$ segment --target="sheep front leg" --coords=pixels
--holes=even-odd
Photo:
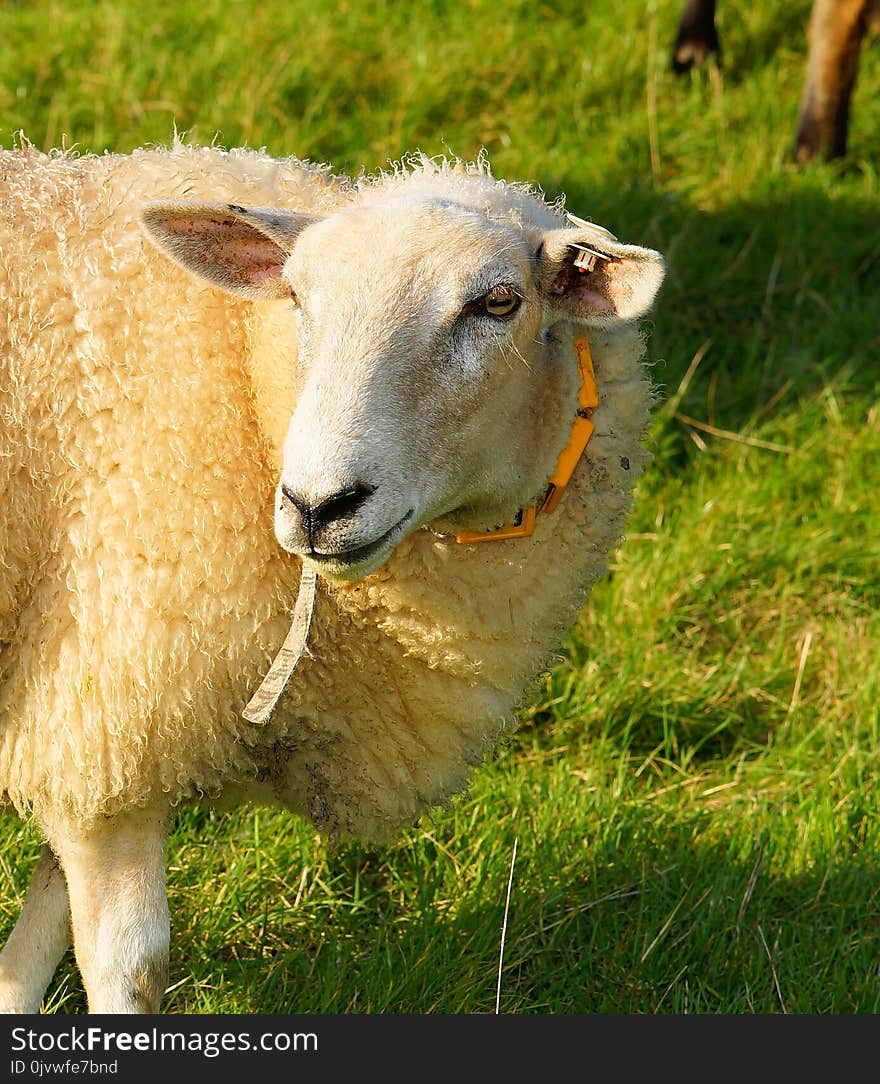
[[[87,992],[89,1013],[156,1013],[167,984],[170,923],[165,889],[165,862],[168,810],[154,808],[118,815],[85,832],[72,831],[67,825],[47,834],[64,871],[68,887],[75,956]]]
[[[56,858],[48,847],[44,848],[33,872],[26,899],[17,922],[0,955],[0,1013],[37,1013],[43,996],[63,955],[70,943],[69,911],[67,885]]]

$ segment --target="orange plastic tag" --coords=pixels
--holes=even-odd
[[[577,338],[574,342],[581,382],[578,392],[578,409],[570,434],[568,443],[559,456],[553,473],[548,480],[548,489],[540,508],[542,512],[549,513],[555,510],[596,428],[588,414],[600,404],[589,345],[585,338]],[[531,535],[534,530],[536,514],[535,505],[521,509],[516,522],[492,531],[482,532],[463,530],[456,535],[457,543],[470,543],[497,540],[515,539]]]
[[[559,455],[554,471],[548,481],[548,491],[541,506],[541,512],[550,513],[555,510],[567,485],[589,442],[595,427],[591,419],[585,413],[599,405],[599,401],[591,355],[586,339],[578,338],[574,342],[581,379],[581,383],[578,393],[578,410],[567,445]]]
[[[519,522],[511,523],[492,531],[480,532],[464,530],[456,534],[456,543],[469,543],[520,538],[531,535],[534,531],[536,515],[536,506],[529,506],[520,510],[517,518]]]
[[[549,513],[555,510],[568,483],[587,446],[595,428],[594,424],[590,419],[578,416],[575,421],[568,444],[559,457],[553,474],[549,480],[549,491],[541,506],[541,512]]]

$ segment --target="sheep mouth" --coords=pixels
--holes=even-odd
[[[360,578],[379,568],[396,544],[401,540],[414,516],[415,509],[411,509],[387,531],[371,542],[348,549],[329,552],[314,550],[307,551],[303,556],[326,574],[339,578]]]

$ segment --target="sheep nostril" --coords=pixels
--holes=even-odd
[[[329,496],[312,500],[293,490],[286,484],[282,482],[280,489],[282,504],[286,503],[298,511],[305,529],[309,532],[337,521],[354,515],[376,490],[377,487],[361,483],[356,483]]]
[[[312,506],[310,510],[313,522],[317,525],[325,525],[335,520],[341,519],[354,515],[376,490],[375,486],[357,483]]]
[[[280,489],[283,500],[292,505],[297,509],[304,518],[310,515],[311,509],[308,501],[300,495],[296,493],[285,484],[281,484]]]

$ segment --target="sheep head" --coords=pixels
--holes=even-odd
[[[291,374],[297,393],[276,493],[275,530],[280,545],[314,564],[321,575],[343,579],[361,578],[380,568],[405,536],[427,523],[442,531],[492,528],[538,497],[572,424],[578,380],[569,324],[605,329],[645,313],[663,278],[663,260],[655,251],[618,244],[611,236],[588,226],[543,229],[451,199],[395,194],[350,205],[324,218],[283,210],[200,203],[158,202],[145,205],[141,221],[152,240],[178,263],[229,292],[252,299],[283,299],[296,306],[297,342],[291,342]]]

